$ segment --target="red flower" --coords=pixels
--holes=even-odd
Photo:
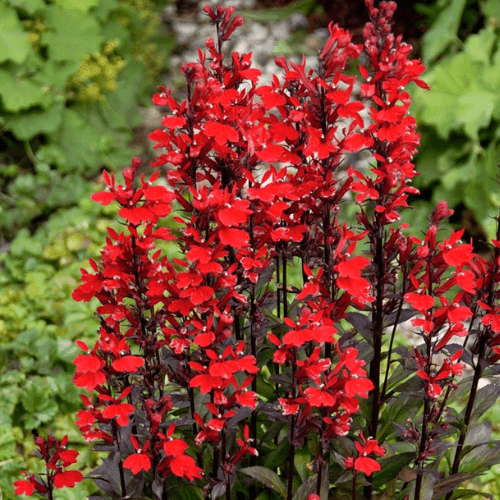
[[[102,411],[102,416],[109,419],[116,418],[117,423],[121,426],[126,426],[129,421],[129,415],[135,411],[135,407],[131,404],[127,403],[121,403],[121,400],[128,396],[132,389],[132,386],[128,386],[116,399],[104,394],[98,396],[102,401],[108,401],[112,402]]]
[[[117,371],[134,373],[137,372],[140,367],[144,365],[144,359],[138,356],[128,355],[130,356],[125,356],[117,359],[112,363],[112,367]]]
[[[435,300],[433,296],[423,294],[419,293],[414,293],[413,292],[405,294],[404,299],[407,302],[411,304],[413,308],[419,312],[424,313],[430,309],[435,306]]]
[[[149,446],[149,439],[145,443],[141,449],[135,436],[131,435],[131,441],[137,453],[128,456],[124,462],[123,467],[131,470],[133,474],[136,474],[143,470],[147,472],[151,467],[151,461],[146,451]]]
[[[20,480],[16,480],[13,484],[15,488],[15,492],[14,490],[15,495],[19,495],[24,494],[28,496],[30,496],[34,493],[35,487],[32,481]]]
[[[81,472],[73,470],[62,471],[62,469],[59,469],[54,476],[53,480],[55,488],[70,487],[74,487],[77,482],[83,481],[83,476]]]
[[[362,443],[357,441],[355,444],[358,454],[358,458],[350,457],[346,458],[344,462],[344,466],[349,469],[358,470],[369,476],[375,471],[381,470],[381,468],[377,461],[367,456],[368,454],[374,453],[379,456],[385,456],[385,450],[380,446],[379,446],[377,441],[371,438],[365,439],[363,434],[361,431],[360,435]]]
[[[136,454],[131,455],[124,461],[123,466],[124,467],[131,470],[133,474],[136,474],[143,470],[147,472],[151,467],[151,463],[150,458],[139,450]]]
[[[35,491],[35,489],[38,493],[45,494],[47,491],[47,487],[38,480],[34,474],[30,474],[23,470],[22,473],[26,478],[26,480],[18,480],[13,483],[15,489],[14,493],[17,495],[26,494],[24,495],[31,496]]]
[[[204,127],[204,132],[208,137],[213,137],[216,142],[221,145],[225,145],[228,141],[233,142],[237,142],[239,139],[239,134],[232,126],[213,121],[207,121]]]
[[[203,470],[196,466],[195,460],[191,457],[187,455],[181,455],[173,458],[170,462],[170,468],[173,474],[179,477],[184,477],[191,481],[195,479],[200,479],[202,476]]]

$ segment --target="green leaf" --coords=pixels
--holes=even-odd
[[[468,54],[473,61],[482,62],[486,64],[489,63],[493,46],[496,40],[496,35],[494,30],[492,27],[488,27],[481,30],[477,34],[473,34],[468,36],[464,46],[464,52]]]
[[[95,7],[99,2],[99,0],[56,0],[56,3],[65,9],[74,9],[86,12],[92,7]]]
[[[241,469],[240,473],[242,472],[257,480],[277,492],[281,497],[286,498],[286,490],[285,486],[277,474],[273,471],[265,467],[259,466],[254,466]]]
[[[60,92],[64,92],[66,83],[70,76],[76,73],[79,69],[81,61],[80,59],[73,61],[61,61],[50,59],[44,63],[43,67],[44,77],[48,84]]]
[[[373,483],[374,487],[378,488],[396,478],[397,476],[403,468],[411,463],[415,460],[415,452],[407,452],[405,453],[399,453],[389,457],[378,460],[382,470],[374,476]]]
[[[46,108],[51,105],[52,97],[50,94],[43,90],[42,85],[38,82],[34,81],[30,78],[14,77],[11,73],[4,70],[0,70],[0,93],[4,107],[8,111],[16,112],[22,109],[26,109],[38,104],[42,104]]]
[[[39,134],[48,134],[53,133],[57,130],[61,123],[64,115],[64,103],[60,101],[54,103],[47,111],[31,111],[28,113],[19,113],[12,117],[7,119],[5,127],[13,132],[16,137],[21,140],[30,139]]]
[[[483,87],[479,81],[475,81],[460,95],[456,103],[456,110],[460,120],[463,124],[465,132],[470,138],[474,138],[478,137],[478,131],[482,128],[487,127],[490,123],[493,110],[498,101],[498,93],[489,90]]]
[[[101,23],[106,21],[112,11],[120,7],[118,0],[101,0],[95,10],[94,8],[93,14]]]
[[[5,426],[0,426],[0,462],[17,456],[16,443],[15,439],[9,427]]]
[[[89,126],[88,121],[84,117],[84,113],[82,108],[66,109],[62,119],[62,128],[61,133],[53,137],[54,142],[65,154],[68,163],[68,167],[74,167],[93,166],[94,168],[102,163],[98,154],[98,145],[99,135],[96,130]]]
[[[46,385],[42,383],[42,377],[38,377],[30,381],[22,393],[20,399],[25,410],[24,419],[24,427],[27,429],[37,428],[40,424],[47,423],[53,420],[58,413],[59,408],[56,402],[54,402],[52,396],[47,389]]]
[[[4,4],[0,4],[0,62],[10,60],[19,64],[23,63],[32,49],[28,39],[27,34],[18,18],[16,11],[11,7]]]
[[[288,439],[282,439],[275,450],[266,455],[265,466],[271,469],[282,466],[289,456],[290,452],[290,444]]]
[[[28,13],[30,15],[32,15],[38,11],[44,9],[46,5],[43,0],[8,0],[8,3],[13,6]]]
[[[448,7],[442,10],[430,29],[423,35],[423,62],[427,65],[445,51],[449,45],[458,40],[457,33],[465,6],[467,0],[452,0]]]
[[[440,62],[428,76],[427,80],[432,88],[431,92],[416,92],[416,97],[420,102],[421,107],[419,110],[421,119],[429,125],[433,125],[438,133],[442,138],[447,139],[451,131],[463,129],[470,138],[477,139],[479,129],[489,126],[493,111],[499,100],[498,93],[483,83],[484,64],[472,60],[471,56],[466,53],[460,53],[455,56]]]
[[[316,3],[315,0],[297,0],[290,3],[283,7],[268,8],[264,10],[250,11],[245,11],[241,13],[245,19],[263,23],[270,22],[278,22],[290,17],[295,13],[301,13],[306,14],[310,12],[314,9]]]
[[[489,17],[500,20],[500,3],[496,0],[487,0],[484,2],[480,3],[480,7],[484,15],[484,16]]]
[[[64,10],[59,6],[53,5],[46,8],[46,24],[47,30],[41,37],[40,44],[48,46],[50,59],[60,60],[81,61],[85,55],[99,52],[101,44],[104,41],[100,33],[99,25],[92,16],[82,16],[81,11],[75,10]]]
[[[307,465],[311,462],[311,451],[306,447],[295,450],[294,462],[294,466],[300,477],[302,482],[304,482],[310,474],[310,470]]]

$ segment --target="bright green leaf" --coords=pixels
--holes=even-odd
[[[28,78],[16,78],[9,72],[4,70],[0,70],[0,93],[4,107],[7,111],[16,112],[22,109],[26,109],[38,104],[43,104],[47,108],[52,100],[52,96],[43,90],[42,85]]]
[[[25,61],[29,53],[32,49],[28,39],[27,34],[18,18],[16,11],[11,7],[4,4],[0,4],[0,62],[10,60],[19,64]]]
[[[60,125],[63,117],[65,113],[63,111],[64,107],[62,102],[56,102],[47,111],[31,111],[28,113],[17,114],[7,120],[5,127],[13,132],[16,137],[21,140],[30,139],[35,136],[42,133],[47,134],[54,133]]]
[[[420,117],[426,124],[434,126],[441,137],[447,139],[451,131],[463,129],[470,138],[476,138],[479,130],[489,125],[493,111],[500,97],[497,92],[482,84],[482,75],[485,65],[473,61],[467,53],[461,53],[442,62],[428,75],[428,80],[432,90],[426,93],[418,92],[417,97],[420,101],[421,106]]]
[[[22,392],[20,399],[25,410],[24,421],[24,427],[28,429],[33,428],[37,428],[40,424],[52,421],[56,416],[59,410],[58,406],[49,393],[46,386],[42,386],[41,381],[41,377],[37,377],[36,380],[31,380]]]
[[[0,426],[0,461],[2,461],[16,456],[17,454],[15,439],[10,430],[7,426]]]
[[[66,83],[70,76],[71,76],[77,72],[80,66],[81,61],[80,59],[72,61],[62,61],[50,59],[44,63],[43,67],[44,77],[47,82],[50,82],[50,86],[53,87],[61,92],[64,92]]]
[[[99,2],[99,0],[56,0],[56,3],[65,9],[74,9],[86,12],[92,7],[95,7]]]
[[[480,3],[480,7],[483,13],[486,17],[492,17],[492,18],[500,20],[500,3],[496,0],[487,0],[484,2]]]
[[[486,64],[489,62],[493,46],[496,40],[495,30],[489,27],[481,30],[479,33],[468,36],[464,46],[464,51],[470,56],[473,61],[482,62]]]
[[[63,10],[60,6],[52,5],[46,9],[46,24],[47,30],[42,36],[40,41],[41,45],[47,45],[49,50],[49,55],[51,59],[77,61],[81,61],[85,55],[99,52],[101,44],[104,41],[100,33],[99,25],[92,16],[82,16],[81,12],[77,10]]]
[[[499,99],[497,92],[489,91],[481,87],[478,82],[474,82],[459,98],[457,102],[457,113],[464,127],[466,134],[471,138],[477,137],[479,130],[486,127],[490,124],[492,113],[495,106]]]
[[[435,59],[447,49],[449,45],[457,40],[457,34],[465,5],[467,0],[451,0],[450,4],[446,8],[442,10],[430,29],[425,34],[423,38],[423,60],[426,65],[431,61]]]
[[[32,15],[36,12],[45,8],[46,6],[43,0],[8,0],[8,3],[13,6],[28,13],[28,14]]]
[[[101,163],[98,153],[98,145],[99,135],[96,130],[92,128],[82,114],[72,109],[67,109],[64,114],[62,121],[62,129],[61,133],[54,137],[54,143],[63,150],[68,161],[68,167],[75,166],[95,166]]]
[[[101,23],[107,20],[111,12],[116,9],[120,7],[118,0],[100,0],[99,4],[93,12],[93,14]]]
[[[288,18],[295,13],[299,13],[308,14],[315,6],[315,0],[297,0],[288,4],[284,7],[267,8],[263,10],[244,11],[242,14],[245,19],[263,23],[270,22],[278,22]]]

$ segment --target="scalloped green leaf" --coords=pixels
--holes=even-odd
[[[102,163],[98,153],[100,134],[97,134],[98,130],[90,125],[84,117],[85,115],[88,120],[88,116],[73,109],[66,109],[62,121],[62,128],[61,133],[54,137],[54,142],[64,152],[68,162],[67,168],[88,166],[95,167]]]
[[[483,83],[484,64],[472,60],[471,56],[465,53],[461,53],[442,62],[428,75],[427,79],[432,89],[430,93],[417,92],[421,107],[421,118],[426,124],[433,125],[440,136],[447,140],[451,131],[463,129],[467,136],[473,139],[477,138],[479,129],[487,127],[490,123],[492,114],[499,100],[498,93]]]
[[[39,134],[49,134],[55,132],[61,124],[64,113],[64,102],[56,102],[47,111],[31,111],[28,113],[20,113],[10,118],[6,121],[5,128],[12,131],[17,138],[22,140],[31,138]]]
[[[24,427],[28,429],[33,428],[37,428],[40,424],[52,421],[57,415],[59,408],[57,404],[53,399],[53,396],[49,394],[46,387],[39,386],[38,384],[41,378],[36,381],[30,380],[21,395],[20,400],[25,411],[24,420]]]
[[[480,4],[480,6],[481,10],[486,17],[491,17],[495,19],[500,19],[500,3],[496,0],[486,0],[486,1]]]
[[[23,109],[27,109],[33,106],[40,104],[45,107],[49,106],[52,100],[52,96],[48,93],[44,91],[42,85],[29,78],[23,78],[15,77],[9,72],[4,70],[0,70],[0,94],[4,107],[7,111],[16,112]]]
[[[429,30],[425,34],[423,38],[423,60],[426,65],[441,54],[453,43],[457,41],[457,34],[464,8],[466,4],[466,0],[452,0],[448,6],[442,10]]]
[[[47,30],[41,37],[40,44],[48,47],[50,58],[60,61],[65,60],[70,60],[81,61],[85,55],[99,52],[101,45],[104,41],[98,24],[94,18],[90,16],[82,16],[81,11],[75,10],[65,10],[57,5],[52,5],[46,9],[46,18],[45,22]]]
[[[25,31],[20,21],[14,8],[0,3],[0,63],[9,60],[19,64],[23,63],[32,49]]]
[[[479,31],[479,33],[468,36],[464,46],[464,52],[470,55],[471,59],[474,61],[482,62],[488,64],[494,44],[496,40],[496,35],[494,30],[492,27],[488,27]]]
[[[9,4],[17,8],[26,12],[31,15],[40,10],[45,9],[46,5],[43,0],[7,0]]]
[[[100,0],[56,0],[57,4],[66,9],[74,9],[86,12],[91,8],[97,6]]]

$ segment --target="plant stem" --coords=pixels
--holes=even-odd
[[[46,473],[47,479],[47,484],[46,482],[48,496],[48,500],[53,500],[53,483],[51,479],[51,477],[49,477],[51,471],[50,471],[49,467],[46,467],[46,469],[47,475]]]
[[[116,423],[116,419],[114,417],[111,423],[112,431],[116,450],[119,456],[119,460],[118,464],[120,479],[121,491],[122,497],[127,497],[123,465],[121,458],[120,442],[119,435],[119,431]]]
[[[319,496],[321,492],[322,479],[323,471],[323,464],[321,459],[319,462],[318,474],[317,475],[316,494]]]
[[[458,473],[460,465],[462,452],[471,418],[479,383],[482,376],[483,368],[482,364],[485,357],[486,351],[488,345],[487,341],[492,327],[488,327],[486,331],[483,331],[479,339],[478,354],[474,371],[474,376],[466,409],[464,419],[464,425],[461,431],[451,471],[452,476]],[[499,270],[500,250],[496,245],[494,251],[492,260],[493,264],[490,274],[490,278],[487,290],[487,303],[491,308],[497,298],[494,288],[495,282],[495,277]],[[500,215],[497,220],[496,240],[500,239]],[[472,322],[475,317],[477,307],[476,303],[469,331],[472,329]],[[446,495],[445,500],[451,500],[452,491]]]
[[[352,500],[356,500],[357,494],[357,490],[356,486],[357,480],[357,473],[356,469],[353,469],[353,487]]]
[[[296,416],[292,415],[291,419],[290,440],[289,466],[288,471],[287,497],[287,500],[293,500],[293,488],[294,468],[294,464],[295,446],[293,442],[294,438],[296,420]]]
[[[255,307],[255,285],[252,283],[251,288],[250,320],[250,330],[251,352],[252,356],[257,360],[256,336],[254,330],[256,308]],[[255,408],[251,414],[250,423],[250,431],[253,438],[257,440],[257,411]],[[256,498],[256,485],[254,482],[249,486],[250,498]],[[251,383],[252,390],[257,394],[257,377],[254,376]],[[257,464],[255,455],[250,455],[250,466],[254,466]]]
[[[369,377],[373,384],[374,388],[371,393],[371,416],[368,428],[370,435],[373,439],[377,439],[377,431],[379,419],[380,403],[380,377],[382,350],[383,318],[384,283],[385,269],[382,230],[383,232],[383,228],[376,219],[374,226],[375,247],[374,260],[376,268],[376,294],[373,312],[373,346],[374,356],[370,364],[370,370]],[[371,500],[372,496],[372,484],[371,482],[364,487],[364,500]]]
[[[424,407],[422,421],[422,428],[419,448],[417,460],[417,475],[415,487],[415,493],[414,500],[420,500],[421,486],[422,488],[424,454],[427,444],[427,438],[429,418],[430,408],[430,399],[427,393],[427,389],[424,388],[425,395],[424,398]],[[426,357],[427,359],[426,372],[430,374],[432,365],[432,333],[426,339]],[[432,280],[432,270],[428,273]],[[431,287],[429,292],[432,292]]]
[[[282,282],[283,288],[283,309],[284,317],[288,316],[287,290],[287,265],[286,252],[285,248],[283,248],[282,252],[283,266],[282,264],[283,272],[283,284]]]
[[[390,368],[392,352],[393,345],[397,328],[403,307],[403,300],[402,298],[399,304],[398,309],[392,331],[390,341],[387,358],[387,363],[384,380],[383,386],[380,398],[381,402],[385,401]],[[405,293],[405,286],[407,277],[406,266],[403,273],[403,284],[402,286],[401,297],[404,297]]]
[[[296,420],[296,415],[292,415],[291,419],[290,436],[290,443],[289,464],[288,473],[287,496],[287,500],[293,500],[293,487],[294,469],[295,447],[294,440]],[[292,398],[296,398],[296,380],[295,376],[296,364],[296,349],[297,348],[293,347],[292,372]]]
[[[417,461],[417,474],[415,486],[415,493],[414,500],[420,500],[421,486],[422,488],[423,473],[422,469],[423,463],[422,457],[425,450],[427,437],[427,416],[429,412],[429,399],[426,394],[425,398],[423,416],[422,429]]]
[[[479,346],[478,358],[475,367],[473,380],[465,413],[463,425],[457,445],[454,460],[451,471],[451,476],[457,474],[459,470],[461,459],[461,455],[470,423],[471,418],[480,379],[481,379],[483,370],[482,363],[487,346],[486,335],[482,335]],[[445,500],[450,500],[453,492],[450,492],[446,495]]]

